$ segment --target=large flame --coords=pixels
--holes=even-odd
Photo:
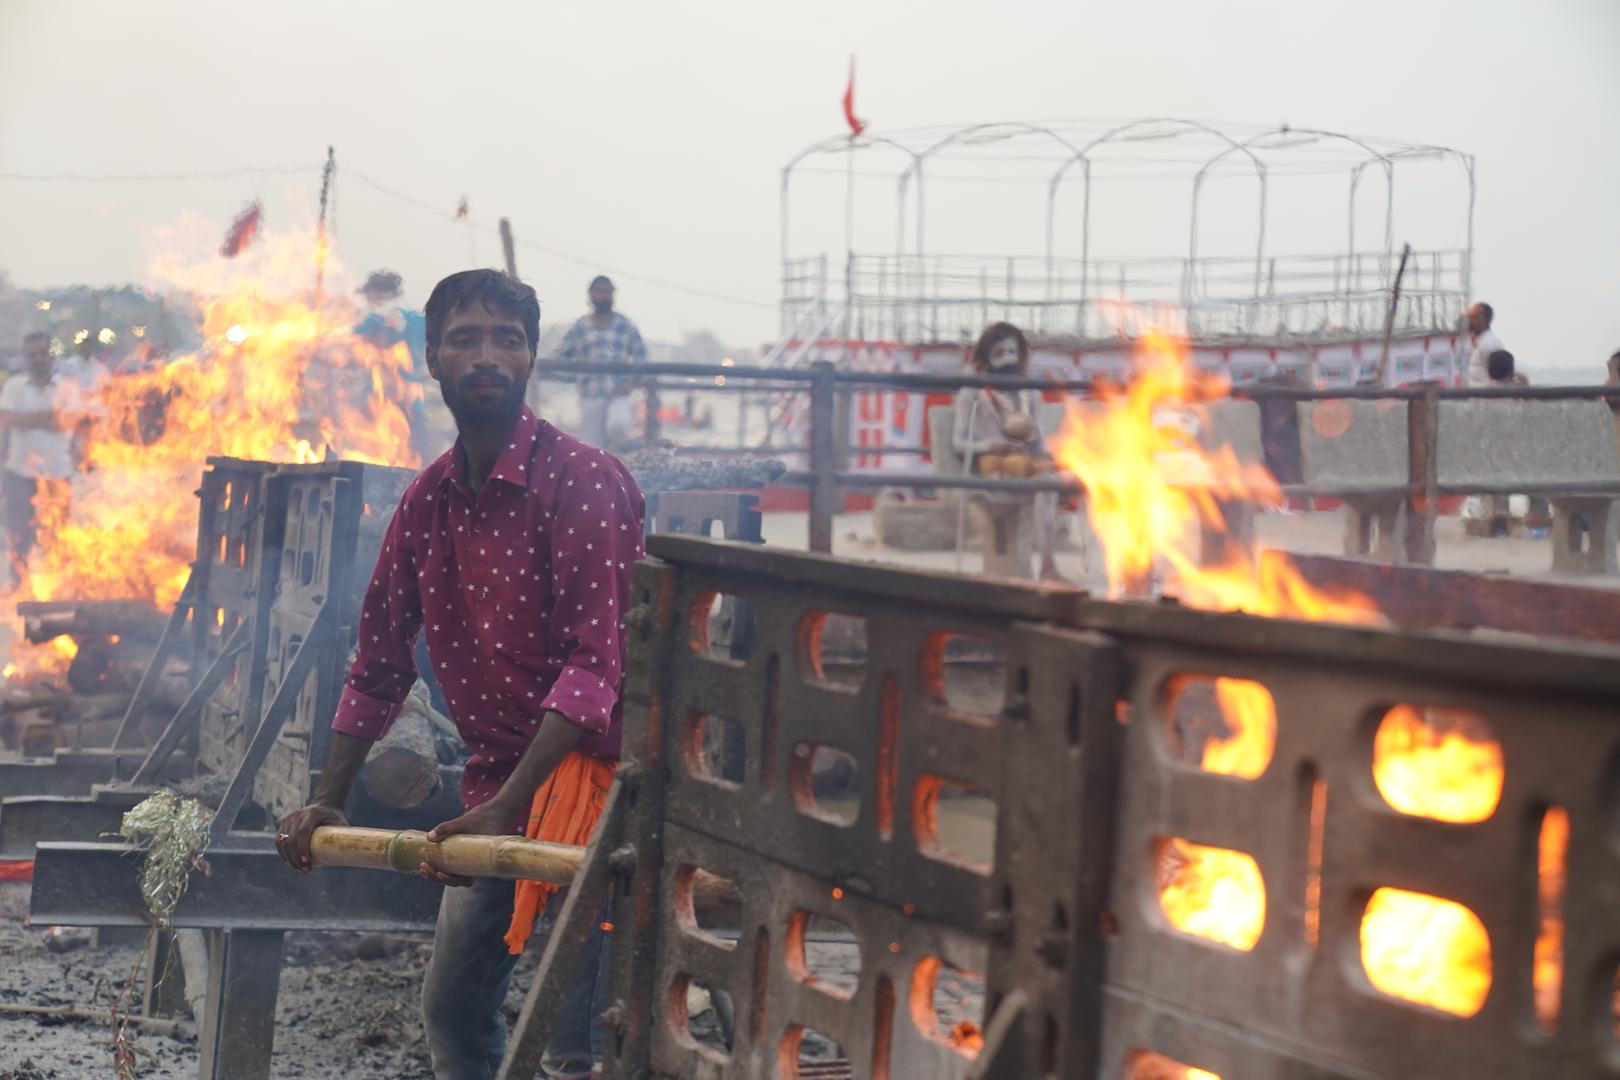
[[[298,463],[318,462],[329,454],[353,460],[407,466],[418,464],[411,445],[409,411],[422,392],[408,377],[413,362],[405,344],[383,349],[352,335],[361,314],[343,293],[320,295],[312,291],[317,240],[307,235],[267,235],[238,260],[226,261],[201,242],[201,232],[192,228],[191,250],[208,253],[194,260],[169,246],[153,264],[154,275],[167,284],[189,290],[203,300],[202,346],[194,352],[163,360],[143,370],[109,375],[94,396],[81,468],[69,484],[44,485],[36,502],[38,541],[16,587],[0,601],[9,610],[20,600],[135,599],[170,608],[179,596],[195,554],[198,479],[209,455]],[[59,653],[46,650],[14,651],[13,663],[28,671],[60,669]]]
[[[1205,609],[1242,611],[1257,615],[1366,624],[1378,622],[1377,609],[1365,596],[1310,586],[1286,559],[1257,561],[1251,553],[1235,549],[1226,564],[1200,566],[1197,546],[1203,530],[1225,530],[1219,503],[1228,499],[1275,505],[1281,498],[1276,482],[1261,463],[1241,462],[1229,446],[1206,449],[1167,417],[1195,412],[1201,404],[1228,393],[1227,382],[1194,372],[1182,343],[1154,330],[1141,339],[1134,379],[1123,393],[1106,394],[1087,406],[1073,405],[1051,448],[1056,464],[1077,477],[1085,488],[1088,519],[1102,547],[1110,595],[1138,595],[1162,568],[1168,571],[1181,602]]]
[[[1265,616],[1368,625],[1382,621],[1374,603],[1362,595],[1315,588],[1283,557],[1260,560],[1233,544],[1221,565],[1199,565],[1200,535],[1225,528],[1219,504],[1230,499],[1272,505],[1280,499],[1278,485],[1260,464],[1241,461],[1229,447],[1206,448],[1178,422],[1229,391],[1222,381],[1195,373],[1182,342],[1150,330],[1142,338],[1130,387],[1074,407],[1052,446],[1055,462],[1083,483],[1091,528],[1101,543],[1111,596],[1144,596],[1160,581],[1187,606]],[[1373,986],[1391,995],[1469,1016],[1479,1009],[1491,983],[1490,942],[1476,915],[1450,900],[1387,888],[1373,894],[1361,924],[1363,962]],[[1386,800],[1399,811],[1454,822],[1479,821],[1493,813],[1503,785],[1500,749],[1488,736],[1452,724],[1440,729],[1405,707],[1391,711],[1375,745],[1375,779]],[[1159,906],[1176,929],[1238,949],[1251,949],[1264,929],[1266,888],[1256,860],[1242,852],[1199,845],[1174,837],[1163,839],[1158,851]],[[1267,769],[1274,744],[1276,720],[1269,694],[1256,683],[1220,678],[1215,693],[1227,735],[1204,742],[1200,766],[1206,771],[1250,780]],[[1559,945],[1550,919],[1543,924],[1544,970]]]

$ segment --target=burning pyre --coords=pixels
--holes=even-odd
[[[1273,506],[1281,501],[1278,485],[1261,465],[1240,461],[1228,446],[1208,451],[1187,435],[1186,417],[1231,392],[1228,384],[1195,371],[1182,342],[1151,332],[1141,339],[1133,382],[1083,408],[1074,407],[1052,447],[1055,461],[1085,485],[1089,521],[1103,548],[1110,595],[1143,598],[1158,586],[1187,606],[1273,617],[1375,626],[1385,622],[1369,597],[1311,586],[1286,558],[1260,559],[1232,544],[1222,565],[1198,564],[1201,530],[1224,530],[1223,499]],[[1370,985],[1386,995],[1457,1015],[1471,1016],[1481,1008],[1493,982],[1490,940],[1480,920],[1464,906],[1441,898],[1384,887],[1369,898],[1360,926],[1362,968]],[[1459,823],[1483,821],[1495,811],[1505,774],[1500,747],[1478,718],[1448,710],[1399,705],[1383,718],[1372,752],[1376,788],[1394,812]],[[1253,949],[1266,930],[1267,884],[1253,856],[1170,837],[1156,851],[1158,906],[1173,929],[1241,952]],[[1271,696],[1262,685],[1239,678],[1206,680],[1203,705],[1218,718],[1200,744],[1187,749],[1188,764],[1241,782],[1261,776],[1271,760],[1279,720]],[[1558,911],[1566,820],[1555,807],[1542,831],[1543,923],[1535,970],[1539,1014],[1546,1025],[1556,1016],[1563,927]],[[1312,880],[1306,882],[1308,937],[1316,944],[1322,830],[1327,792],[1319,781],[1312,807]],[[1161,1075],[1211,1077],[1207,1072],[1149,1054],[1169,1069]],[[1176,684],[1168,693],[1172,709],[1193,687]]]
[[[202,298],[202,346],[190,353],[121,364],[87,395],[89,415],[77,472],[70,480],[42,484],[35,502],[39,537],[34,551],[0,602],[9,613],[20,600],[137,600],[167,611],[181,594],[194,555],[198,507],[194,491],[207,456],[216,455],[289,463],[319,462],[330,456],[400,466],[418,465],[411,441],[411,414],[424,391],[412,378],[413,360],[405,343],[382,348],[352,333],[362,314],[343,293],[313,291],[317,241],[312,235],[261,235],[256,245],[229,261],[198,242],[188,248],[207,253],[193,261],[168,250],[152,267],[155,278]],[[71,638],[61,636],[42,648],[25,651],[14,645],[5,677],[59,673],[78,651]],[[340,276],[329,264],[326,280]]]

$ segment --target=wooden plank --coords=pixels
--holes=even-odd
[[[1390,565],[1326,555],[1287,555],[1268,550],[1262,559],[1289,558],[1305,579],[1314,585],[1343,587],[1368,595],[1392,622],[1405,629],[1496,630],[1608,644],[1620,643],[1620,590],[1607,590],[1420,567]]]

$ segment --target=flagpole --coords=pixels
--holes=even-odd
[[[851,132],[846,153],[846,244],[844,337],[846,358],[850,353],[853,327],[854,223],[855,174],[854,165],[856,141],[859,134],[858,125],[853,119],[853,90],[855,67],[855,56],[851,53],[850,60],[848,88],[846,94],[846,112],[851,121]]]

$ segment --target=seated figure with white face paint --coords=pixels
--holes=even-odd
[[[953,445],[971,473],[987,477],[1030,478],[1048,470],[1050,462],[1039,420],[1041,394],[1035,389],[1003,389],[996,387],[965,387],[958,391],[954,407]],[[999,576],[1031,578],[1032,540],[1039,540],[1040,578],[1062,581],[1055,562],[1056,496],[987,492],[973,495],[968,502],[982,534],[986,573]],[[974,373],[1018,377],[1028,375],[1030,348],[1024,333],[1011,323],[998,322],[987,327],[972,350],[970,361]]]

